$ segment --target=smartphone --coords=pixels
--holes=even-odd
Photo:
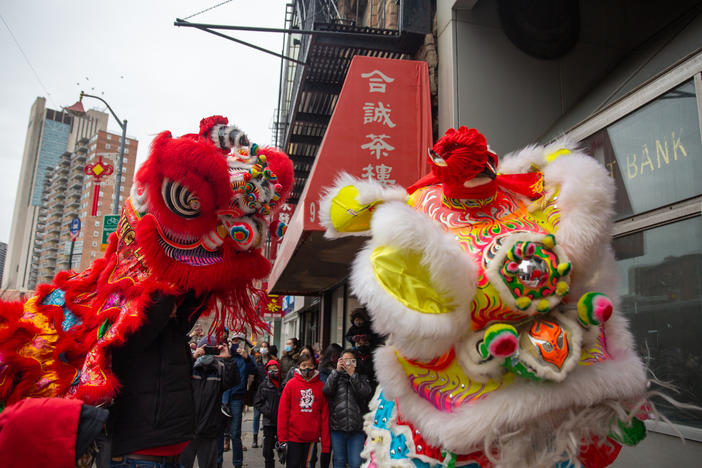
[[[205,346],[204,348],[205,354],[210,355],[219,355],[220,353],[219,347],[215,346]]]

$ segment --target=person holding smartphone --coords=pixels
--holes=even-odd
[[[206,337],[201,340],[193,355],[195,361],[192,372],[191,381],[195,406],[196,425],[193,438],[181,454],[179,462],[186,468],[192,468],[196,457],[200,468],[218,468],[218,440],[224,426],[224,416],[220,410],[220,403],[223,392],[240,381],[238,370],[232,359],[226,344],[217,344],[217,340],[213,337]]]
[[[231,441],[232,461],[234,468],[241,468],[243,465],[243,454],[244,448],[242,444],[241,436],[242,418],[244,406],[244,400],[247,390],[247,384],[249,376],[255,375],[257,371],[256,364],[247,349],[246,335],[240,331],[231,336],[232,343],[230,353],[235,364],[239,372],[239,380],[223,395],[222,402],[222,411],[226,416],[230,416],[231,420],[229,433]],[[223,456],[224,448],[222,444],[222,450],[219,458],[220,463]]]
[[[363,430],[363,416],[368,410],[368,402],[371,396],[371,386],[366,375],[357,371],[357,359],[356,352],[350,348],[343,351],[337,362],[337,367],[332,371],[323,387],[323,392],[329,402],[330,408],[330,423],[333,464],[333,468],[345,468],[348,462],[349,468],[359,468],[362,462],[360,454],[363,448],[365,440],[365,434]]]

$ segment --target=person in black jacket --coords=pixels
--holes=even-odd
[[[182,453],[179,461],[186,468],[192,468],[197,455],[198,468],[218,468],[218,439],[224,427],[224,416],[219,409],[223,391],[233,386],[239,379],[238,369],[232,360],[227,344],[221,344],[216,347],[220,353],[216,356],[206,353],[206,346],[216,344],[216,340],[203,338],[193,356],[196,360],[192,372],[192,386],[195,405],[196,421],[195,436]],[[210,352],[215,351],[209,347]]]
[[[267,375],[259,387],[254,402],[254,407],[257,408],[263,417],[263,428],[264,432],[263,447],[263,455],[265,462],[265,468],[274,468],[275,464],[274,453],[274,448],[277,437],[277,422],[278,408],[282,391],[281,376],[278,361],[271,359],[266,363],[265,367]]]
[[[123,346],[114,349],[112,353],[112,368],[121,385],[113,406],[109,408],[110,414],[106,428],[111,448],[103,445],[97,466],[127,467],[131,462],[159,460],[155,466],[171,467],[176,465],[176,458],[192,438],[195,425],[195,410],[190,379],[193,361],[188,344],[188,333],[204,308],[207,300],[190,293],[182,297],[169,296],[155,293],[146,312],[147,320],[134,334],[130,335]],[[110,455],[112,459],[104,460],[103,455]]]
[[[363,416],[368,410],[368,402],[371,396],[371,387],[367,377],[361,373],[356,371],[356,354],[354,350],[349,349],[344,351],[338,361],[336,369],[332,371],[323,387],[323,392],[329,401],[330,409],[330,426],[334,468],[345,468],[346,464],[351,468],[359,468],[361,464],[361,459],[360,455],[365,441],[365,435],[363,431]]]

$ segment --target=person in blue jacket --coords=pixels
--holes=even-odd
[[[256,364],[253,358],[249,353],[249,349],[252,347],[247,341],[244,333],[238,332],[233,334],[230,339],[232,343],[230,353],[234,362],[238,369],[240,378],[239,381],[223,394],[223,411],[226,415],[231,417],[230,432],[232,456],[232,463],[235,468],[241,468],[243,465],[243,449],[241,437],[242,419],[242,415],[244,407],[244,400],[247,390],[248,376],[256,374],[257,370]],[[229,414],[226,414],[228,409]]]

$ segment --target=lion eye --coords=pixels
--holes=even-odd
[[[177,182],[165,179],[162,186],[162,196],[167,207],[174,213],[185,218],[194,218],[200,215],[200,201],[189,190]]]

